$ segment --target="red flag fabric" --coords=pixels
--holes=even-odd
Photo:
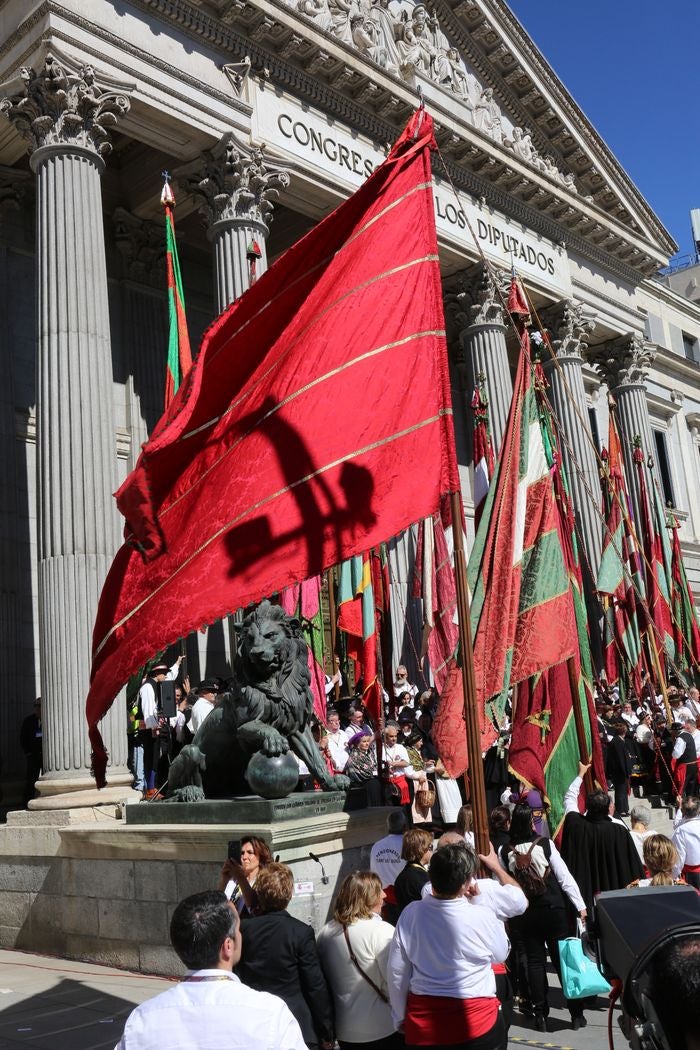
[[[126,542],[117,555],[102,592],[93,637],[93,660],[87,712],[98,784],[105,757],[97,726],[129,674],[155,651],[200,626],[366,550],[438,509],[441,494],[458,487],[430,162],[434,141],[431,117],[419,109],[384,162],[351,197],[284,255],[209,328],[195,363],[116,498],[127,523]],[[377,411],[371,391],[381,392],[382,411]]]

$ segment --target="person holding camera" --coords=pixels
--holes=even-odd
[[[145,786],[144,797],[147,801],[157,795],[156,778],[158,762],[160,758],[159,737],[159,730],[161,719],[158,700],[158,684],[164,681],[174,681],[178,676],[180,665],[185,656],[180,655],[171,667],[166,664],[156,664],[151,670],[139,689],[137,710],[139,743],[143,750],[144,778]]]
[[[228,846],[228,856],[222,867],[218,889],[222,890],[242,917],[250,915],[256,911],[258,904],[254,888],[260,870],[272,862],[272,855],[266,842],[256,836],[248,835],[239,840],[232,840]]]

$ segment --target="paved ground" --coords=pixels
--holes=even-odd
[[[120,1037],[125,1019],[134,1005],[164,990],[170,984],[166,979],[146,977],[106,967],[5,950],[0,950],[0,1050],[113,1050]],[[562,1002],[559,990],[555,989],[552,995],[551,1033],[543,1034],[524,1027],[513,1026],[509,1047],[526,1046],[556,1050],[604,1050],[607,1046],[607,1012],[603,1009],[588,1013],[589,1025],[576,1033],[570,1030],[567,1014],[558,1006]],[[623,1050],[628,1045],[615,1026],[615,1050]]]

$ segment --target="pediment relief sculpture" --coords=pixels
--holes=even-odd
[[[540,154],[533,144],[531,130],[516,125],[500,108],[492,88],[484,84],[468,66],[459,50],[445,35],[435,12],[423,3],[412,3],[408,0],[286,0],[287,4],[317,26],[353,48],[388,72],[409,82],[426,78],[454,95],[462,106],[466,121],[528,165],[573,192],[578,192],[573,174],[561,171],[553,157]]]

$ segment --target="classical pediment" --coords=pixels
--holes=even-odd
[[[246,33],[257,51],[270,50],[270,60],[252,60],[252,73],[263,64],[265,74],[275,80],[275,60],[300,68],[315,81],[307,94],[323,105],[325,88],[331,111],[352,119],[354,103],[359,126],[377,135],[377,125],[400,126],[414,105],[418,88],[436,120],[438,141],[457,185],[476,196],[482,195],[503,209],[514,198],[516,212],[526,223],[533,212],[544,218],[538,227],[549,236],[628,274],[652,275],[676,249],[674,243],[638,191],[502,0],[431,0],[428,4],[411,0],[200,0],[200,9],[214,10],[222,22]],[[337,106],[338,93],[350,101],[350,106]],[[288,68],[280,71],[283,82],[290,83]],[[158,0],[141,0],[151,6],[162,6]]]

